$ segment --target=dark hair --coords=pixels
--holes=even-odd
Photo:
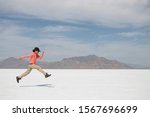
[[[33,50],[34,53],[36,51],[40,52],[40,49],[37,47],[36,46]]]

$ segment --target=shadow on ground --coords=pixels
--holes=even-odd
[[[45,87],[49,88],[53,88],[55,87],[51,84],[41,84],[37,85],[23,85],[19,87]]]

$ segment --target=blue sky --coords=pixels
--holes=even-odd
[[[149,52],[150,48],[150,6],[149,8],[150,2],[149,0],[125,0],[127,1],[119,0],[92,0],[94,1],[88,0],[65,0],[61,1],[57,0],[48,0],[44,1],[38,0],[11,0],[13,1],[5,0],[0,0],[0,49],[0,60],[11,56],[16,57],[30,53],[35,46],[39,46],[46,54],[43,60],[50,61],[55,61],[60,60],[64,58],[75,56],[83,56],[93,54],[98,56],[102,56],[111,59],[115,59],[127,63],[145,65],[150,65],[150,56]]]

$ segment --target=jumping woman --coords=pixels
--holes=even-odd
[[[41,56],[39,55],[40,49],[37,47],[36,47],[34,48],[32,53],[26,56],[21,56],[20,59],[29,58],[30,58],[30,59],[27,71],[22,74],[21,75],[16,77],[17,82],[18,84],[20,80],[24,77],[28,75],[32,70],[32,69],[36,69],[44,75],[45,77],[46,78],[52,75],[47,73],[41,68],[41,67],[36,64],[36,60],[38,59],[42,59],[44,55],[44,53],[43,51]]]

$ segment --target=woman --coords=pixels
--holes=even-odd
[[[43,51],[41,56],[38,54],[40,51],[41,50],[37,47],[34,48],[32,53],[26,56],[21,56],[20,59],[29,58],[30,58],[30,59],[27,71],[22,74],[21,75],[16,77],[17,82],[18,84],[20,80],[24,77],[28,75],[32,70],[32,69],[36,69],[44,75],[45,77],[46,78],[52,75],[47,73],[40,67],[41,66],[36,65],[36,60],[38,59],[42,59],[44,55],[44,53]]]

